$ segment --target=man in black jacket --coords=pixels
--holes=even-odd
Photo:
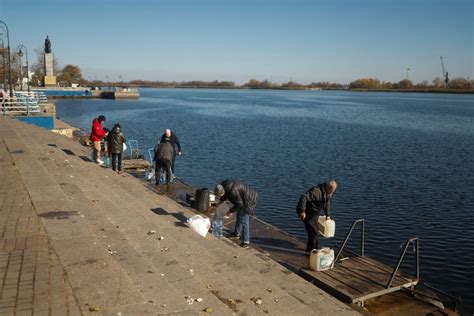
[[[227,200],[233,204],[233,207],[229,210],[228,215],[237,211],[236,225],[232,237],[240,237],[241,241],[241,247],[246,249],[249,248],[250,239],[249,218],[250,215],[254,215],[254,210],[257,202],[258,194],[256,191],[245,184],[237,180],[224,180],[222,183],[217,185],[214,191],[215,195],[220,197],[220,203],[221,203]]]
[[[314,249],[318,249],[318,234],[319,230],[318,225],[318,219],[320,210],[323,209],[326,217],[329,217],[330,213],[330,202],[332,195],[336,190],[337,184],[335,180],[331,180],[327,182],[319,184],[316,186],[311,188],[301,196],[297,205],[296,210],[299,217],[304,223],[308,236],[306,251],[309,253]]]
[[[171,168],[174,175],[175,170],[174,167],[175,163],[176,155],[181,156],[182,152],[181,151],[181,147],[180,142],[177,136],[169,129],[165,129],[164,133],[161,138],[161,143],[166,142],[170,143],[172,146],[173,150],[173,154]],[[176,150],[176,146],[177,148],[177,153]]]
[[[166,169],[166,184],[170,184],[172,175],[171,166],[174,151],[171,144],[168,142],[163,142],[156,145],[154,149],[155,152],[153,160],[155,161],[155,173],[156,185],[160,184],[161,168]]]

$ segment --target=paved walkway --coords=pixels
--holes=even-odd
[[[192,231],[183,223],[192,212],[163,195],[159,195],[131,175],[117,175],[88,161],[88,149],[67,138],[9,118],[1,117],[0,122],[0,314],[34,315],[76,315],[94,313],[113,315],[165,314],[182,315],[196,315],[211,312],[216,315],[256,315],[260,314],[283,315],[339,315],[358,314],[353,310],[302,279],[268,257],[252,249],[244,250],[225,239],[219,240],[210,235],[203,239]]]

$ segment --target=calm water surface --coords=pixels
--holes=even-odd
[[[177,160],[176,174],[194,185],[209,188],[226,178],[239,178],[257,189],[261,195],[256,212],[259,217],[293,234],[305,238],[305,230],[294,213],[299,195],[311,186],[330,178],[337,179],[339,186],[334,198],[332,216],[337,222],[337,236],[331,240],[323,240],[323,245],[331,246],[340,242],[355,219],[366,218],[366,253],[392,266],[396,263],[403,242],[414,235],[420,238],[422,278],[430,284],[462,297],[467,309],[474,311],[474,244],[474,96],[464,95],[329,92],[323,91],[292,91],[141,89],[141,100],[127,101],[99,100],[62,100],[57,102],[58,117],[86,130],[90,129],[91,120],[99,114],[107,115],[106,126],[110,128],[119,121],[128,139],[137,139],[143,152],[154,145],[166,127],[172,128],[181,140],[184,155]]]

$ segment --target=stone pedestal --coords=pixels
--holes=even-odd
[[[44,53],[44,57],[45,73],[44,82],[45,86],[51,86],[56,85],[56,76],[54,75],[54,71],[53,54],[51,53]]]

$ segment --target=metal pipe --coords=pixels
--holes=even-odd
[[[9,34],[9,30],[7,25],[4,21],[0,20],[0,23],[4,25],[6,29],[7,43],[8,62],[9,66],[9,82],[10,98],[13,98],[12,78],[11,67],[10,47]]]
[[[397,264],[391,275],[391,276],[387,284],[386,288],[389,288],[394,279],[403,259],[406,252],[409,246],[412,242],[418,241],[418,240],[417,236],[406,241],[405,246],[403,251],[399,257]],[[419,279],[419,264],[418,255],[419,257],[418,250],[418,242],[415,243],[416,247],[417,257],[416,262],[417,276],[417,282]]]
[[[335,262],[337,262],[338,259],[349,238],[357,223],[361,222],[364,223],[364,219],[357,219],[359,220],[355,220],[345,239],[342,245],[339,249],[334,261]],[[364,230],[363,228],[361,234],[364,235]],[[365,239],[361,238],[361,242],[363,242],[363,240]],[[363,250],[363,246],[360,247],[362,247],[361,249]]]

